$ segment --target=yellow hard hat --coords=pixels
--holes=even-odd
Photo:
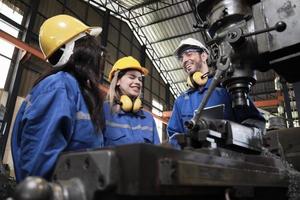
[[[62,14],[63,15],[57,15],[48,19],[44,22],[40,28],[39,37],[39,41],[40,47],[46,59],[47,59],[58,49],[79,34],[85,32],[89,33],[91,35],[96,36],[100,34],[103,28],[99,27],[90,27],[86,25],[77,19],[71,16]]]
[[[140,71],[143,75],[147,75],[148,74],[148,70],[140,65],[139,61],[132,57],[132,56],[129,56],[121,58],[120,59],[116,61],[111,70],[109,74],[109,82],[111,82],[113,78],[115,72],[119,70],[132,69],[134,69]]]

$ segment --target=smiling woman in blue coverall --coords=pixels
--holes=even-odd
[[[167,128],[171,144],[176,148],[180,148],[175,137],[177,133],[186,133],[188,129],[184,126],[184,122],[191,119],[207,91],[213,79],[205,78],[201,78],[203,74],[207,74],[209,70],[207,62],[209,51],[201,42],[192,38],[188,38],[181,41],[179,45],[175,51],[175,55],[188,75],[187,83],[191,87],[178,97],[175,102],[170,120],[169,120]],[[251,101],[249,107],[243,108],[232,108],[232,101],[230,95],[225,88],[217,87],[212,93],[206,105],[208,107],[223,104],[225,105],[224,119],[237,122],[249,126],[258,128],[263,131],[265,124],[265,120]]]
[[[39,39],[41,49],[46,59],[53,65],[54,69],[38,80],[22,104],[15,121],[12,137],[12,153],[16,177],[18,182],[28,176],[41,176],[47,179],[51,177],[57,158],[61,152],[83,149],[103,147],[103,136],[101,131],[103,122],[102,116],[102,105],[103,101],[100,95],[100,91],[97,86],[99,81],[99,67],[102,60],[102,52],[98,42],[95,37],[103,30],[99,27],[92,28],[87,26],[80,21],[68,15],[57,15],[45,21],[40,28]]]
[[[104,104],[104,110],[106,123],[103,131],[105,146],[113,146],[136,143],[144,143],[159,144],[160,142],[155,122],[153,116],[148,112],[142,109],[142,103],[139,97],[142,89],[142,76],[147,75],[148,71],[146,68],[142,67],[138,61],[129,55],[120,59],[115,63],[109,75],[110,87],[108,95],[108,100]]]

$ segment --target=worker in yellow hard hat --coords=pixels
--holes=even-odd
[[[12,135],[12,152],[16,177],[18,182],[28,176],[41,176],[50,180],[57,158],[61,152],[90,148],[98,148],[104,146],[102,128],[103,121],[102,108],[103,103],[98,86],[100,70],[100,63],[102,60],[102,51],[96,38],[101,32],[101,27],[89,27],[74,17],[67,15],[57,15],[46,20],[40,28],[39,37],[40,47],[45,57],[54,68],[36,82],[20,109],[16,118]]]
[[[128,56],[129,57],[124,57],[116,61],[109,74],[110,87],[108,94],[108,101],[105,102],[103,108],[105,116],[105,127],[103,130],[104,140],[105,146],[113,146],[134,143],[144,143],[159,144],[160,142],[155,122],[153,116],[149,112],[142,109],[142,103],[140,96],[143,85],[143,76],[148,74],[148,70],[140,65],[140,64],[135,58]]]

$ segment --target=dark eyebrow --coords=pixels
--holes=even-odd
[[[139,77],[139,75],[134,74],[130,73],[126,73],[131,76]],[[142,74],[141,76],[143,76]]]
[[[136,77],[136,75],[134,74],[128,73],[127,75]]]
[[[129,73],[127,75],[131,78],[138,78],[138,80],[142,82],[144,77],[143,73],[141,76]]]

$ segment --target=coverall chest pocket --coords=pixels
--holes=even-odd
[[[153,134],[152,133],[148,131],[144,131],[142,134],[142,138],[144,143],[151,143],[152,145],[153,141]]]
[[[104,137],[110,140],[115,141],[121,140],[122,138],[126,137],[126,135],[125,131],[122,131],[122,129],[115,129],[107,131],[107,134],[104,135]]]

